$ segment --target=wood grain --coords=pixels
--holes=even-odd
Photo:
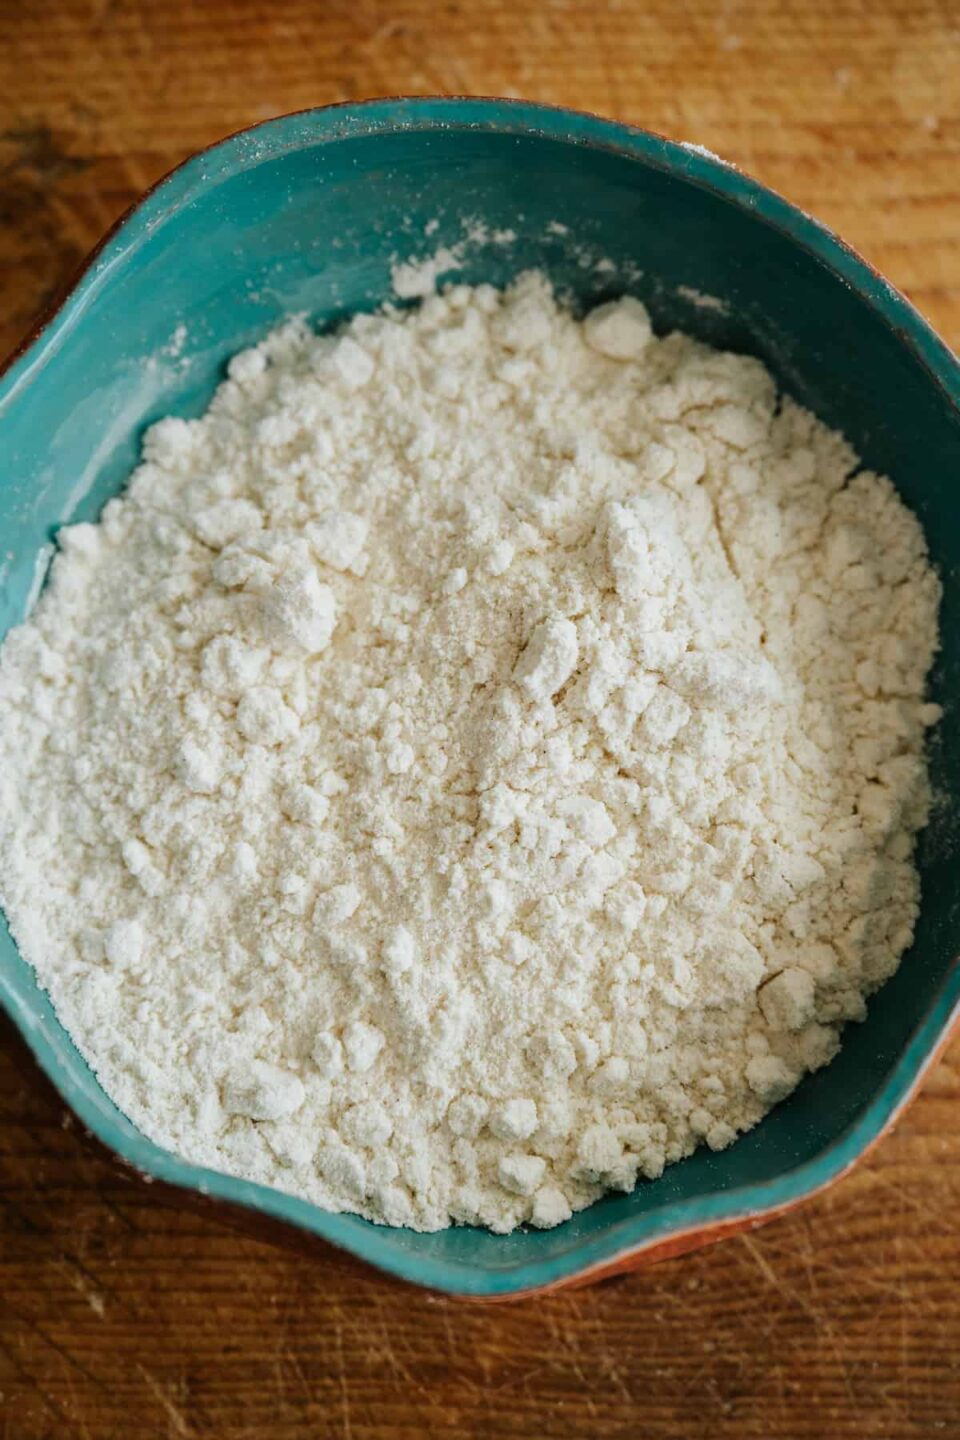
[[[160,1200],[148,1186],[123,1179],[86,1144],[6,1023],[0,1026],[0,1420],[7,1440],[129,1440],[150,1437],[379,1440],[383,1437],[680,1437],[684,1440],[804,1440],[960,1436],[960,1043],[953,1045],[907,1118],[858,1171],[809,1207],[755,1235],[588,1290],[486,1311],[414,1293],[328,1260],[298,1258]],[[298,107],[382,93],[501,93],[595,109],[722,152],[834,226],[902,287],[951,344],[960,343],[960,6],[952,0],[610,0],[471,0],[471,4],[408,0],[232,0],[128,4],[117,0],[0,0],[0,351],[11,346],[105,228],[145,186],[192,150],[237,127]]]

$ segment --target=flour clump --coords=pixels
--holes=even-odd
[[[93,524],[64,529],[46,593],[0,654],[0,897],[17,941],[109,1095],[149,1136],[193,1160],[387,1223],[434,1230],[455,1221],[505,1230],[558,1224],[611,1188],[626,1191],[704,1144],[721,1150],[834,1054],[843,1023],[857,1019],[910,944],[919,903],[913,844],[930,806],[923,736],[940,712],[924,696],[937,638],[938,587],[919,525],[887,479],[860,469],[845,440],[777,391],[761,362],[653,331],[638,300],[609,302],[578,322],[534,272],[504,291],[455,285],[410,311],[358,317],[332,337],[292,321],[234,360],[205,417],[153,425],[129,487]]]

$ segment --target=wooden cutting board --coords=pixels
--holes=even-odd
[[[597,1436],[635,1440],[804,1440],[960,1436],[960,1043],[955,1043],[898,1131],[831,1193],[763,1231],[594,1289],[488,1310],[413,1293],[330,1260],[305,1260],[158,1201],[149,1186],[122,1180],[90,1150],[6,1023],[0,1025],[0,1419],[6,1440],[136,1440],[157,1436],[250,1440]],[[393,92],[499,93],[593,109],[719,150],[839,230],[900,286],[954,346],[960,341],[960,4],[952,0],[622,0],[392,0],[221,0],[217,3],[80,0],[0,0],[0,351],[12,346],[92,244],[138,192],[193,149],[258,119],[309,105]]]

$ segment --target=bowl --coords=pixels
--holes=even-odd
[[[949,799],[960,790],[960,735],[954,698],[960,691],[960,532],[955,509],[960,436],[960,366],[904,298],[824,227],[710,153],[595,117],[505,100],[400,98],[303,112],[260,124],[194,156],[154,188],[105,239],[62,304],[12,360],[0,382],[0,635],[23,617],[42,582],[58,525],[94,517],[133,469],[143,428],[163,414],[201,414],[231,356],[294,311],[327,325],[389,297],[394,266],[417,261],[399,280],[407,293],[445,263],[461,280],[503,283],[524,267],[541,266],[576,306],[629,290],[646,301],[659,331],[679,325],[712,343],[761,356],[784,389],[850,438],[869,466],[888,473],[921,519],[945,584],[942,648],[933,693],[947,708],[933,754],[933,781],[943,798],[919,848],[924,902],[914,944],[894,978],[872,999],[865,1023],[848,1027],[842,1052],[729,1151],[699,1152],[628,1195],[609,1196],[555,1230],[499,1236],[464,1227],[428,1236],[327,1213],[300,1199],[188,1164],[147,1139],[110,1103],[5,931],[0,936],[0,997],[43,1069],[90,1131],[138,1171],[317,1236],[398,1277],[453,1294],[493,1299],[558,1286],[689,1249],[780,1213],[834,1181],[873,1144],[910,1096],[946,1039],[960,1004],[960,971],[953,957],[960,923],[960,868],[955,859]]]

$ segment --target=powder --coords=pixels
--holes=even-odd
[[[860,469],[847,442],[785,397],[758,360],[716,352],[678,333],[657,339],[638,300],[612,302],[578,322],[534,273],[505,291],[457,286],[407,312],[362,316],[329,338],[294,320],[235,359],[205,418],[155,424],[128,489],[94,524],[68,527],[35,615],[7,638],[0,660],[0,887],[15,938],[110,1096],[148,1136],[195,1161],[393,1225],[553,1226],[610,1188],[627,1190],[704,1144],[721,1150],[837,1051],[839,1030],[898,965],[919,907],[913,841],[928,812],[923,730],[940,714],[924,697],[940,594],[919,527],[888,480]]]

